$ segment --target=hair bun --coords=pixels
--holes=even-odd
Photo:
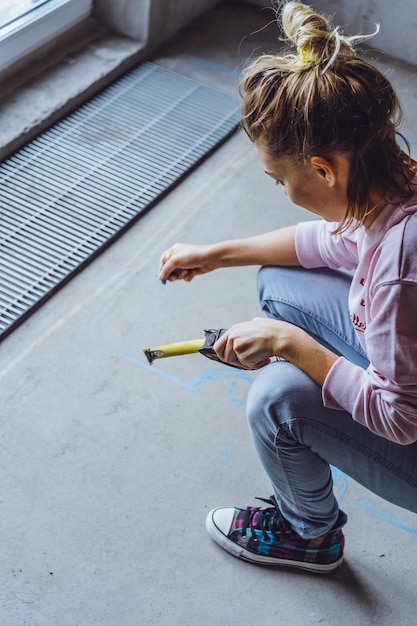
[[[345,37],[340,33],[338,28],[333,28],[330,23],[325,17],[314,12],[312,8],[299,2],[289,2],[284,5],[282,13],[282,24],[284,32],[288,39],[294,43],[299,54],[300,60],[303,64],[316,65],[325,65],[324,72],[330,65],[343,58],[352,58],[356,56],[352,43],[355,37]]]

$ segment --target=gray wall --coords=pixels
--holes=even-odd
[[[417,0],[312,0],[305,3],[327,15],[334,16],[334,23],[342,26],[346,34],[351,35],[372,33],[375,29],[375,23],[379,22],[381,26],[380,33],[368,42],[367,46],[375,48],[397,58],[417,66],[417,44],[416,40],[417,24]],[[252,4],[262,7],[269,7],[273,4],[272,0],[247,0]]]
[[[417,25],[417,0],[310,0],[305,0],[315,9],[329,15],[334,15],[334,22],[344,27],[346,34],[363,34],[373,32],[377,21],[381,23],[380,33],[367,44],[394,57],[417,65],[417,46],[415,36]],[[147,47],[153,49],[178,31],[199,15],[221,2],[221,0],[95,0],[95,14],[97,18],[107,24],[118,33],[142,42]],[[260,8],[280,5],[283,0],[244,0]],[[264,14],[266,21],[272,18],[269,12]]]
[[[220,0],[94,0],[94,15],[101,21],[108,25],[119,34],[128,36],[153,49],[184,27],[196,17],[218,4]]]

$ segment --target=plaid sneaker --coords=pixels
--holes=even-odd
[[[206,527],[212,539],[225,550],[235,556],[256,564],[273,565],[285,565],[299,568],[310,571],[325,573],[330,572],[337,568],[343,560],[344,536],[341,529],[347,520],[347,515],[340,510],[338,519],[332,530],[320,537],[313,539],[303,539],[291,529],[279,510],[274,497],[270,500],[261,500],[274,506],[269,508],[249,507],[245,509],[226,507],[213,509],[206,518]]]

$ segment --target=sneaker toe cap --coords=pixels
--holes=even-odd
[[[223,507],[212,510],[208,516],[208,521],[212,523],[216,528],[226,536],[229,534],[230,530],[234,517],[235,509],[232,507]]]

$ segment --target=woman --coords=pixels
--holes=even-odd
[[[243,105],[242,125],[253,143],[266,173],[279,183],[292,201],[323,218],[249,238],[202,246],[177,244],[162,255],[161,280],[192,280],[195,276],[222,267],[259,264],[258,288],[261,305],[267,316],[233,326],[213,347],[221,359],[233,365],[260,371],[249,392],[247,412],[256,451],[271,482],[274,494],[265,507],[220,507],[210,512],[206,524],[211,537],[229,553],[258,564],[282,564],[320,572],[330,572],[342,563],[344,543],[342,528],[347,519],[332,493],[331,464],[389,501],[417,513],[417,165],[397,144],[400,107],[391,83],[374,67],[356,56],[353,37],[344,37],[321,16],[302,3],[290,2],[283,7],[282,22],[285,35],[295,46],[298,54],[260,56],[248,65],[240,82]],[[339,269],[353,270],[353,276]]]

